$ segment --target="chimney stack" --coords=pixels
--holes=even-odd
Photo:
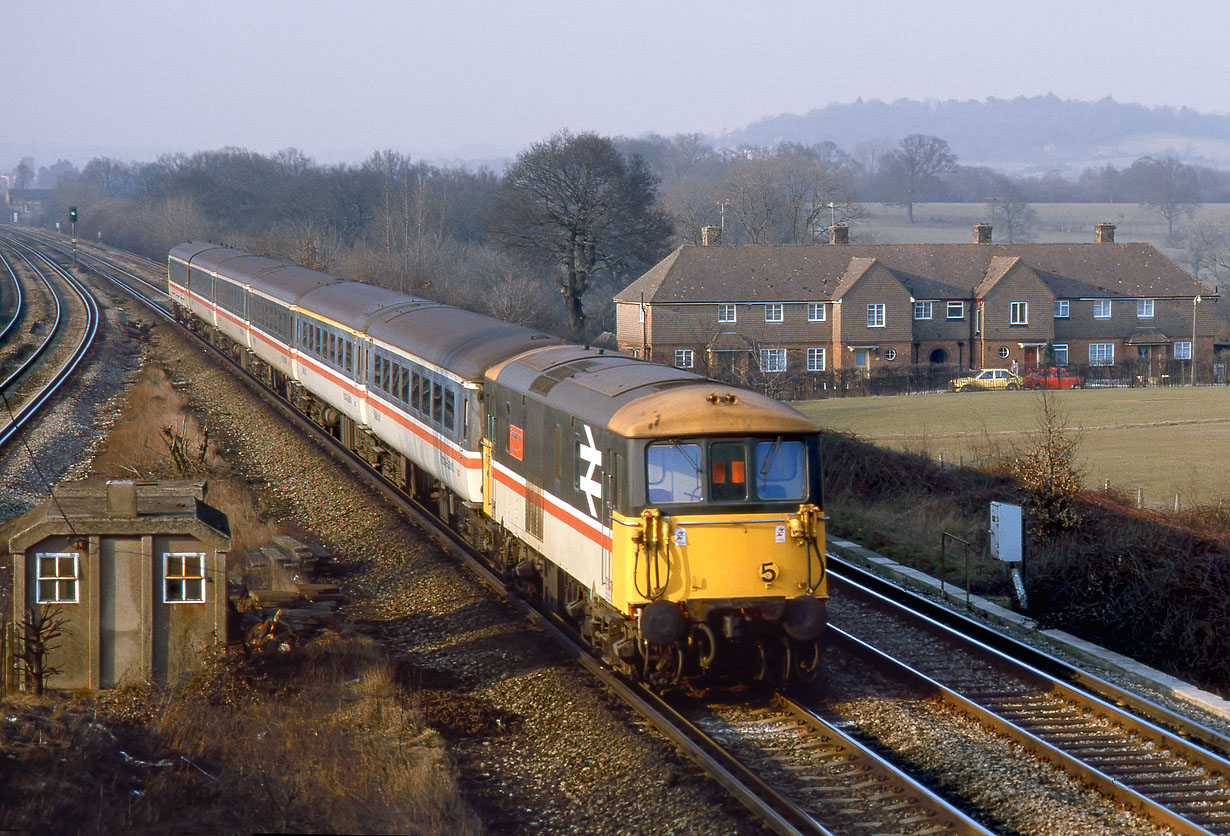
[[[829,243],[832,245],[844,245],[849,243],[849,230],[847,224],[842,223],[831,226],[829,232]]]
[[[718,246],[721,242],[721,230],[719,226],[708,225],[701,228],[701,246]]]
[[[1095,225],[1095,236],[1094,243],[1114,243],[1115,224],[1107,222],[1100,222]]]
[[[109,517],[132,518],[137,517],[136,484],[131,480],[108,480],[106,484],[106,512]]]
[[[978,244],[988,244],[992,243],[992,225],[988,223],[983,222],[974,225],[973,230],[973,243]]]

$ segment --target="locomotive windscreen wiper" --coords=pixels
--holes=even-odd
[[[778,436],[775,440],[771,449],[766,457],[764,462],[760,470],[760,474],[762,478],[762,485],[767,483],[767,476],[773,462],[782,445],[782,437]]]
[[[698,476],[703,472],[698,462],[692,459],[685,447],[679,443],[676,438],[670,438],[669,442],[688,462],[691,465]],[[687,445],[690,446],[697,446],[695,445]]]

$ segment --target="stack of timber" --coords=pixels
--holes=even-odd
[[[327,572],[332,555],[317,546],[304,544],[288,536],[274,536],[272,544],[230,558],[228,569],[229,595],[236,612],[240,615],[239,625],[246,636],[255,626],[275,622],[299,636],[309,635],[332,626],[338,606],[347,600],[335,584],[318,582],[314,578],[317,572]]]

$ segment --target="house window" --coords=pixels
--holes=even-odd
[[[963,319],[965,314],[965,309],[964,302],[960,301],[947,301],[946,316],[949,319]]]
[[[1192,357],[1192,343],[1188,341],[1173,343],[1173,357],[1177,360],[1190,360]]]
[[[646,314],[644,305],[638,305],[638,323],[644,323],[646,319]]]
[[[774,373],[778,372],[784,372],[786,368],[786,349],[760,349],[760,371]]]
[[[1069,318],[1070,314],[1068,300],[1056,300],[1054,303],[1054,318]]]
[[[36,555],[37,571],[37,602],[41,604],[78,603],[78,555],[74,553],[41,553]]]
[[[867,327],[884,327],[885,323],[885,305],[881,303],[879,304],[871,304],[867,305]]]
[[[1154,299],[1137,299],[1137,318],[1152,318],[1154,315]]]
[[[719,304],[718,319],[718,323],[732,323],[736,322],[736,306],[733,304]]]
[[[933,303],[930,301],[914,302],[914,320],[928,320],[932,319],[933,309]]]
[[[1089,364],[1099,366],[1114,365],[1114,347],[1113,343],[1091,343],[1089,346]]]
[[[897,355],[895,349],[889,348],[884,351],[884,356],[887,361],[894,361]]]
[[[783,322],[783,305],[780,303],[765,303],[765,322]]]
[[[1000,358],[1005,359],[1009,357],[1010,350],[1007,346],[1003,346],[998,350],[998,354]]]
[[[164,603],[192,603],[205,601],[205,578],[204,569],[205,557],[203,553],[165,553],[163,557],[164,567]]]
[[[1068,344],[1054,344],[1053,347],[1055,362],[1058,365],[1066,365],[1068,362]]]
[[[1010,325],[1024,325],[1028,324],[1028,302],[1010,302]]]
[[[826,320],[826,311],[824,303],[808,303],[808,322],[821,322]]]
[[[692,349],[676,349],[674,353],[675,360],[674,364],[677,368],[688,369],[693,368],[694,358],[694,354]]]
[[[1111,317],[1111,300],[1094,300],[1093,305],[1094,311],[1093,315],[1095,319],[1107,319]]]
[[[807,348],[807,371],[825,371],[826,367],[826,348]]]

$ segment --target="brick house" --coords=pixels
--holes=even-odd
[[[740,370],[770,374],[785,372],[819,375],[855,371],[873,376],[930,366],[952,369],[1041,365],[1047,344],[1053,346],[1058,362],[1108,373],[1114,368],[1136,375],[1185,374],[1193,357],[1200,363],[1210,363],[1216,331],[1215,294],[1148,243],[1114,243],[1114,225],[1098,223],[1092,244],[992,244],[990,224],[977,224],[971,244],[849,245],[846,227],[834,227],[828,246],[684,246],[677,249],[616,296],[616,343],[626,353],[719,377]]]

